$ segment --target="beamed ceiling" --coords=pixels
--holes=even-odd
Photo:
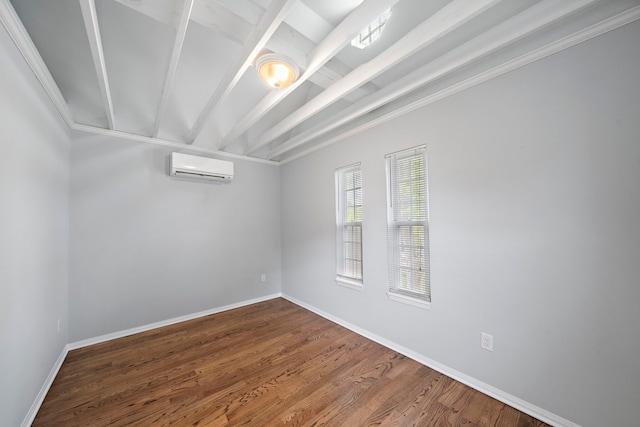
[[[193,0],[0,0],[1,20],[60,113],[71,129],[232,157],[244,156],[254,160],[285,162],[369,128],[377,124],[640,18],[640,0]],[[265,49],[292,58],[301,69],[299,80],[286,89],[271,89],[262,82],[252,62]],[[393,13],[380,39],[361,51],[349,42],[389,7]]]

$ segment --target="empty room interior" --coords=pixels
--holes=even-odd
[[[0,147],[0,297],[0,426],[194,425],[413,425],[633,427],[640,419],[640,0],[0,0]]]

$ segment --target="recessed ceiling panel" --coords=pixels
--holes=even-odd
[[[115,118],[116,129],[143,135],[151,135],[155,122],[158,106],[172,47],[175,31],[173,26],[154,19],[122,4],[109,0],[102,0],[96,4],[107,72],[109,80]]]
[[[215,127],[215,134],[219,135],[220,139],[230,132],[234,124],[241,120],[258,102],[272,90],[260,78],[255,68],[251,66],[246,71],[228,98],[219,107],[209,122],[209,126]]]
[[[72,128],[138,140],[160,140],[162,144],[224,154],[237,153],[268,160],[285,161],[435,100],[628,23],[640,19],[640,0],[307,0],[10,0],[0,0],[0,17],[56,105],[67,104],[73,119]],[[270,90],[260,81],[252,64],[265,49],[292,58],[300,68],[300,76],[289,89]],[[350,45],[350,40],[390,6],[393,12],[380,38],[362,50]],[[50,72],[64,99],[51,86]],[[39,54],[49,70],[41,70]],[[159,105],[167,106],[158,117]],[[24,24],[28,37],[20,30]]]
[[[308,7],[316,12],[321,17],[334,26],[338,25],[350,12],[362,3],[362,0],[325,0],[321,1],[315,0],[303,0],[302,2]]]
[[[238,44],[199,24],[191,22],[188,28],[179,63],[169,99],[166,115],[167,119],[162,124],[160,128],[160,135],[171,140],[186,140],[190,130],[210,98],[213,94],[232,64],[236,61],[241,48]]]
[[[95,70],[78,0],[35,0],[23,1],[13,0],[14,7],[67,103],[72,116],[77,123],[103,128],[107,128],[107,120],[100,93]]]

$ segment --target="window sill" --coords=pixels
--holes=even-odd
[[[363,290],[364,287],[362,282],[355,280],[339,276],[336,279],[336,283],[341,286],[346,287],[351,289],[362,290]]]
[[[399,302],[426,310],[430,310],[431,303],[420,299],[396,293],[391,292],[387,292],[387,296],[393,301]]]

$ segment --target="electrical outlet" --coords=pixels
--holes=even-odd
[[[260,281],[262,282],[266,282],[267,278],[266,280],[266,274],[264,273],[263,272],[260,276]]]
[[[493,336],[489,334],[483,332],[482,334],[481,332],[481,348],[485,349],[489,351],[493,351]]]
[[[61,319],[58,319],[57,322],[57,332],[59,335],[60,331],[60,327]]]

